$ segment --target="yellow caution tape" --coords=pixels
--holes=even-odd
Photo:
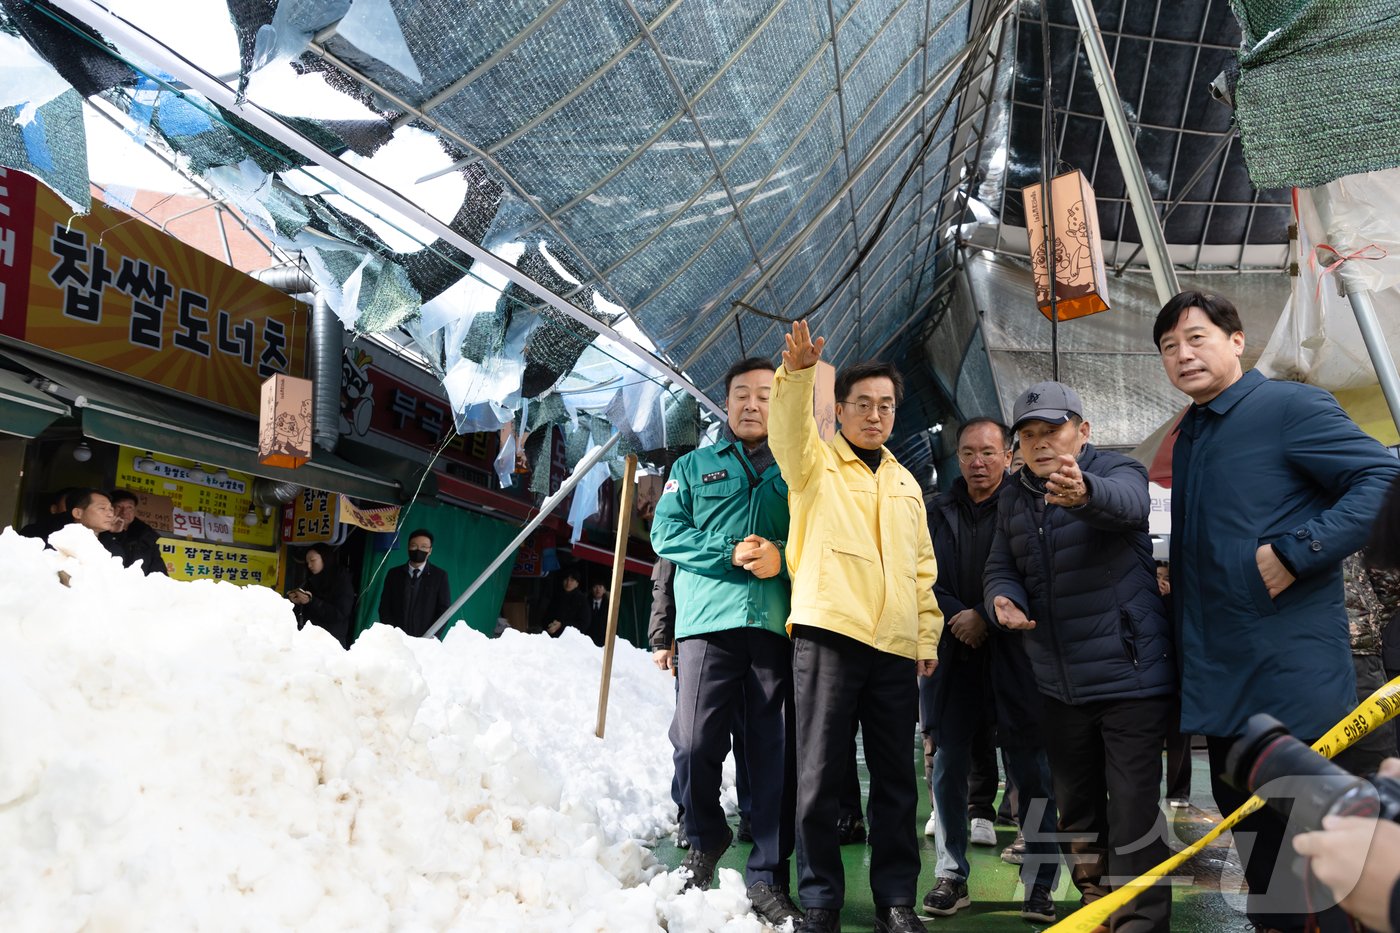
[[[1048,929],[1045,933],[1088,933],[1107,921],[1114,912],[1130,902],[1140,893],[1200,852],[1223,833],[1266,804],[1262,797],[1254,796],[1199,840],[1142,875],[1116,888],[1109,894],[1085,906]],[[1329,758],[1349,747],[1373,730],[1400,713],[1400,676],[1375,692],[1313,745],[1312,749]]]

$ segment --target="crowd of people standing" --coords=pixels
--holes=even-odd
[[[1185,291],[1161,308],[1152,337],[1168,378],[1192,403],[1173,432],[1171,560],[1160,569],[1148,530],[1148,477],[1143,464],[1092,444],[1089,406],[1072,386],[1044,381],[1017,395],[1010,425],[991,417],[970,418],[957,432],[958,479],[926,508],[919,484],[886,448],[902,395],[901,376],[887,363],[859,363],[836,374],[837,436],[824,442],[813,418],[814,373],[824,345],[801,321],[791,327],[780,368],[759,357],[737,362],[726,377],[727,419],[719,442],[678,459],[657,505],[652,542],[673,568],[674,646],[652,631],[657,664],[678,673],[677,707],[672,729],[687,885],[707,888],[733,836],[718,801],[720,767],[733,742],[742,739],[753,843],[745,873],[750,901],[761,919],[812,933],[839,930],[845,895],[838,826],[849,747],[858,728],[869,770],[869,880],[878,931],[909,933],[968,907],[969,781],[989,746],[1001,746],[1024,846],[1007,859],[1022,862],[1023,918],[1055,921],[1053,891],[1062,863],[1085,905],[1161,862],[1167,854],[1162,786],[1164,746],[1170,751],[1172,805],[1186,805],[1190,734],[1205,737],[1216,804],[1228,814],[1249,795],[1223,781],[1224,757],[1252,713],[1270,713],[1303,741],[1315,740],[1353,709],[1364,678],[1385,676],[1378,642],[1372,661],[1353,663],[1348,611],[1356,578],[1381,573],[1356,562],[1344,588],[1343,565],[1364,546],[1400,461],[1351,421],[1328,392],[1243,370],[1244,331],[1236,309],[1218,296]],[[1341,908],[1322,909],[1284,868],[1288,827],[1266,808],[1237,828],[1255,840],[1244,857],[1250,922],[1259,930],[1350,929]],[[927,738],[938,857],[935,881],[920,899],[916,777],[909,744],[917,720]],[[1171,889],[1158,884],[1114,911],[1103,929],[1144,933],[1170,929]],[[1387,588],[1371,587],[1373,617],[1396,609],[1376,605]]]

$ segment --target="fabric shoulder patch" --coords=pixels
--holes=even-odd
[[[670,479],[664,484],[662,492],[663,495],[677,491],[679,488],[679,482],[675,479]]]

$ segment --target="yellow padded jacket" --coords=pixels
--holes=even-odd
[[[839,433],[829,442],[822,441],[813,417],[813,383],[816,366],[790,373],[780,366],[775,375],[769,415],[769,446],[789,487],[790,525],[785,553],[792,584],[792,606],[787,626],[802,625],[833,631],[889,653],[918,660],[935,659],[944,621],[933,592],[937,569],[921,490],[914,478],[886,448],[874,474]]]

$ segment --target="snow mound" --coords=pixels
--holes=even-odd
[[[318,627],[297,632],[289,603],[270,590],[211,581],[181,582],[122,568],[87,531],[75,525],[52,536],[53,551],[6,528],[0,535],[0,892],[0,931],[533,931],[758,931],[738,873],[723,870],[713,891],[680,893],[681,879],[654,861],[645,844],[673,828],[670,746],[665,737],[674,706],[672,686],[644,653],[620,642],[615,657],[605,740],[593,736],[602,652],[572,629],[558,639],[509,632],[495,640],[458,625],[442,643],[412,639],[381,625],[364,634],[348,654]]]

